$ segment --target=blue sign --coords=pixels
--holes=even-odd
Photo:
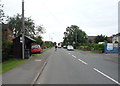
[[[119,53],[120,43],[104,43],[104,53]]]

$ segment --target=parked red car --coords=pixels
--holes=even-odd
[[[42,50],[40,46],[41,45],[32,45],[31,49],[31,53],[40,53]]]

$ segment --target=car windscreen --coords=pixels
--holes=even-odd
[[[32,46],[32,49],[36,49],[41,47],[38,45],[34,46]]]
[[[68,46],[68,48],[73,49],[73,46]]]

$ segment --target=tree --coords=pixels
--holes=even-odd
[[[95,39],[95,41],[96,43],[101,42],[105,42],[103,41],[107,40],[107,36],[100,34],[102,35],[98,35]]]
[[[54,46],[58,43],[54,42],[54,44],[53,42]]]
[[[88,38],[87,39],[87,34],[83,31],[80,29],[79,28],[79,27],[75,25],[71,25],[71,26],[66,28],[66,32],[64,32],[64,38],[63,36],[64,41],[63,39],[63,44],[66,44],[64,45],[68,44],[81,43],[86,43]]]
[[[43,25],[38,25],[36,28],[36,35],[40,35],[44,33],[45,33],[45,29],[44,29]]]
[[[43,41],[41,36],[37,36],[35,37],[31,37],[36,40],[36,43],[42,46],[43,45]]]
[[[34,21],[29,17],[30,18],[25,17],[25,35],[27,35],[33,37],[36,35],[38,36],[44,33],[44,29],[42,25],[41,27],[40,25],[36,27]],[[22,28],[22,15],[18,14],[13,17],[10,17],[8,20],[9,28],[13,30],[13,33],[15,37],[19,36],[21,34]]]
[[[0,23],[5,23],[7,21],[8,17],[9,16],[6,16],[3,9],[4,5],[5,4],[0,4],[0,20],[1,22]]]

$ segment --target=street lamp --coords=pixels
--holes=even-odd
[[[49,41],[53,41],[53,37],[54,33],[49,33]],[[52,34],[53,34],[53,35],[52,36]]]

